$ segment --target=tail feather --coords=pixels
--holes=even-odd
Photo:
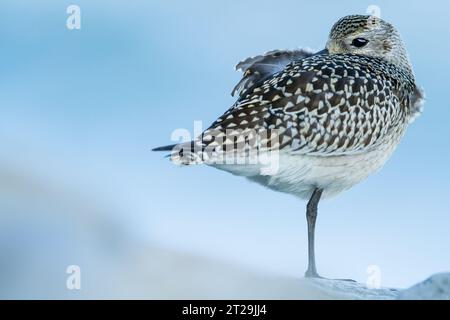
[[[170,152],[170,154],[165,157],[170,158],[173,163],[183,165],[188,165],[197,164],[202,162],[202,153],[197,151],[194,147],[194,141],[184,143],[169,145],[158,147],[151,150],[157,152],[161,151]]]
[[[174,145],[169,145],[158,147],[151,150],[155,152],[166,151],[172,151],[173,149],[177,144],[172,144]]]

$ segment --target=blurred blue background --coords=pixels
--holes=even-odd
[[[330,28],[337,19],[348,14],[365,13],[369,4],[379,5],[383,18],[395,24],[404,37],[414,66],[418,83],[425,88],[427,96],[425,112],[410,128],[397,151],[382,171],[337,198],[322,202],[317,227],[317,261],[319,270],[324,276],[355,279],[365,283],[369,264],[380,266],[383,286],[408,287],[433,273],[450,270],[450,169],[448,81],[450,62],[446,53],[450,51],[448,12],[450,4],[440,1],[342,1],[336,2],[291,0],[199,1],[130,0],[126,1],[5,1],[0,6],[0,286],[0,297],[95,297],[114,290],[118,296],[133,296],[133,283],[152,285],[144,280],[131,280],[142,260],[126,256],[147,247],[155,247],[213,259],[263,273],[301,278],[306,268],[306,238],[305,203],[288,195],[275,193],[245,180],[207,167],[177,168],[159,154],[152,153],[150,148],[170,143],[171,132],[179,127],[193,131],[193,120],[201,120],[206,127],[235,101],[229,94],[240,76],[232,68],[242,59],[274,49],[305,47],[323,49]],[[85,279],[84,294],[65,290],[66,267],[72,264],[81,265]],[[73,3],[81,7],[81,30],[66,29],[66,8]],[[154,297],[158,297],[159,287],[154,287]]]

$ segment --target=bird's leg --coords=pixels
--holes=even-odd
[[[316,270],[315,257],[314,243],[315,227],[317,215],[318,204],[320,200],[323,190],[317,188],[314,191],[307,205],[307,211],[306,213],[308,229],[308,268],[305,274],[305,277],[310,278],[320,278]]]

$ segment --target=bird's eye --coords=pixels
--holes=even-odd
[[[352,42],[352,46],[359,48],[361,48],[367,45],[370,42],[366,39],[362,38],[355,38]]]

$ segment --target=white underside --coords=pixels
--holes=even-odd
[[[239,176],[244,176],[271,189],[281,192],[292,194],[303,199],[309,199],[313,191],[317,188],[323,189],[323,198],[328,198],[336,195],[350,188],[363,180],[383,166],[392,154],[397,144],[393,142],[370,151],[358,154],[333,156],[315,156],[280,152],[279,156],[273,161],[277,161],[276,166],[276,170],[268,174],[263,171],[268,165],[222,164],[215,164],[212,166]]]

